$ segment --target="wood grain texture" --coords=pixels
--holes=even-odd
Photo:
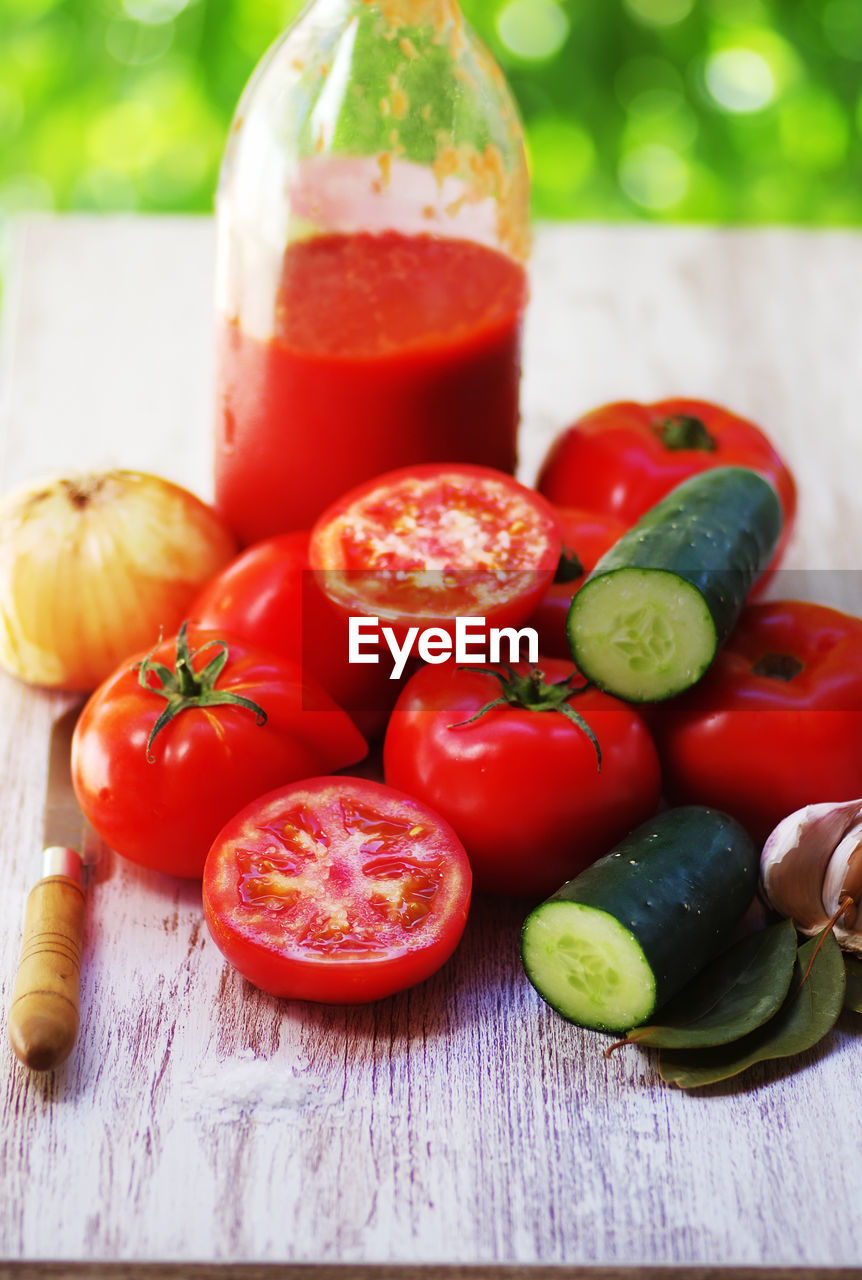
[[[860,1260],[859,1020],[848,1016],[822,1045],[789,1065],[756,1067],[745,1080],[690,1097],[659,1084],[651,1057],[636,1049],[603,1059],[604,1039],[567,1025],[542,1004],[522,975],[517,945],[524,904],[487,899],[476,904],[463,944],[446,969],[420,988],[362,1010],[283,1004],[252,989],[224,964],[202,925],[199,888],[134,868],[106,852],[89,893],[79,1044],[64,1067],[43,1077],[27,1072],[2,1045],[0,1256],[11,1262],[295,1263],[301,1277],[329,1274],[299,1264],[402,1264],[442,1264],[478,1267],[482,1280],[503,1263],[536,1279],[602,1266],[613,1280],[632,1264],[706,1277],[717,1267],[853,1268]],[[685,393],[718,398],[761,421],[784,449],[804,483],[799,533],[791,553],[799,593],[853,592],[862,555],[862,517],[857,491],[862,332],[862,236],[556,226],[538,229],[525,356],[523,466],[529,477],[557,427],[603,399]],[[2,488],[64,465],[141,465],[209,493],[211,227],[206,221],[38,219],[21,225],[6,316]],[[3,803],[0,971],[5,1006],[15,970],[23,905],[35,868],[23,851],[38,849],[50,722],[66,702],[0,678],[0,784]]]
[[[8,1265],[0,1264],[0,1280],[127,1280],[130,1276],[137,1280],[344,1280],[349,1274],[350,1280],[631,1280],[634,1273],[638,1280],[838,1280],[860,1280],[862,1269],[785,1268],[643,1267],[634,1272],[629,1268],[595,1266],[497,1265],[392,1265],[294,1264],[118,1263],[77,1263],[31,1262]]]
[[[97,1263],[30,1262],[7,1265],[0,1263],[0,1280],[127,1280],[131,1276],[136,1280],[344,1280],[347,1275],[353,1280],[631,1280],[634,1273],[638,1280],[837,1280],[860,1280],[862,1269],[785,1268],[643,1267],[634,1272],[629,1268],[595,1266],[497,1265],[464,1266],[460,1265],[362,1265],[346,1267],[342,1264],[269,1264]]]

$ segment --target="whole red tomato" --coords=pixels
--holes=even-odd
[[[423,667],[407,682],[392,714],[384,742],[384,766],[386,782],[425,801],[449,821],[465,845],[472,866],[475,887],[487,892],[536,897],[549,894],[605,852],[624,834],[654,813],[660,795],[660,773],[656,751],[644,722],[635,709],[595,689],[573,692],[584,683],[573,664],[549,658],[538,673],[525,664],[479,670],[449,664]],[[581,717],[587,729],[570,717]]]
[[[232,633],[259,647],[301,664],[353,718],[364,734],[370,737],[382,732],[398,691],[398,682],[390,679],[387,665],[350,663],[348,659],[348,625],[345,616],[328,601],[319,588],[309,567],[309,532],[296,531],[262,541],[246,549],[204,587],[190,607],[189,614],[201,628]]]
[[[227,959],[252,983],[275,996],[332,1003],[357,1003],[381,998],[425,980],[449,958],[464,931],[470,902],[471,874],[465,851],[449,824],[419,801],[373,781],[348,777],[317,777],[277,789],[248,805],[218,833],[206,862],[203,884],[204,911],[212,937]]]
[[[540,654],[569,659],[571,654],[566,631],[566,621],[572,598],[602,555],[626,532],[627,526],[614,517],[591,511],[572,508],[560,508],[557,513],[562,531],[563,547],[557,572],[544,597],[526,624],[538,632]]]
[[[196,630],[189,635],[184,627],[178,636],[159,645],[151,654],[129,660],[92,695],[81,714],[73,739],[72,770],[75,792],[84,814],[103,840],[120,855],[151,869],[186,877],[200,877],[211,842],[223,824],[250,800],[280,784],[355,763],[367,753],[366,743],[353,723],[322,688],[295,665],[234,639]]]
[[[746,826],[755,839],[762,841],[784,816],[812,802],[850,800],[862,796],[862,620],[823,605],[794,601],[759,603],[748,608],[706,675],[690,693],[652,708],[650,720],[661,755],[667,797],[673,802],[711,805],[730,813]]]
[[[692,475],[718,466],[743,465],[758,471],[774,485],[782,505],[784,525],[772,567],[779,564],[794,526],[797,502],[795,481],[788,467],[761,428],[715,404],[695,399],[673,398],[650,404],[618,401],[593,410],[562,432],[553,444],[541,468],[537,487],[552,503],[603,512],[631,526],[673,488]]]

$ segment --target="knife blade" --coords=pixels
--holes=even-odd
[[[82,840],[85,821],[74,792],[71,774],[71,748],[74,729],[82,708],[76,705],[65,712],[54,722],[50,738],[46,792],[43,813],[43,848],[68,848],[76,852]]]
[[[79,1023],[81,957],[85,909],[85,879],[82,853],[85,821],[75,798],[71,775],[71,747],[73,731],[81,708],[75,705],[55,720],[51,733],[43,830],[44,843],[41,876],[28,895],[19,964],[12,996],[8,1025],[10,1042],[17,1057],[26,1067],[41,1071],[53,1069],[69,1056],[76,1041]]]

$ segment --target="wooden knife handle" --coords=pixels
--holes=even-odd
[[[81,885],[67,876],[53,875],[39,880],[28,895],[21,953],[9,1015],[9,1035],[13,1050],[22,1063],[35,1070],[49,1070],[60,1064],[71,1052],[77,1036],[79,1019],[81,957],[86,895]]]

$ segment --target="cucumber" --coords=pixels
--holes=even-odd
[[[753,900],[758,880],[759,853],[743,827],[727,814],[698,805],[671,809],[640,826],[610,851],[530,912],[522,929],[521,950],[526,976],[544,1000],[568,1020],[596,1030],[622,1032],[645,1022],[723,948]]]
[[[735,624],[754,582],[770,562],[782,529],[782,510],[775,490],[760,474],[744,467],[721,467],[690,477],[645,514],[601,559],[573,599],[566,623],[573,660],[586,677],[605,691],[634,702],[662,700],[684,691],[702,677]]]

